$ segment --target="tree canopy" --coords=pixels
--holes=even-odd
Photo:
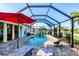
[[[71,15],[74,17],[75,17],[77,18],[74,18],[74,21],[75,22],[77,22],[79,26],[79,17],[77,17],[76,16],[79,16],[79,11],[73,11],[75,12],[71,12]]]

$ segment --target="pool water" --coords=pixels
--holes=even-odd
[[[40,46],[44,44],[44,42],[48,40],[48,38],[46,36],[40,37],[35,36],[31,38],[27,40],[26,40],[25,44],[27,45],[36,46]]]

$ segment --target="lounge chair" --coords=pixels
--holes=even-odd
[[[53,43],[55,44],[60,44],[60,43],[63,39],[62,38],[57,41]]]

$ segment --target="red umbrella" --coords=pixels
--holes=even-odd
[[[5,21],[16,23],[19,23],[16,17],[11,17],[3,19]]]
[[[34,20],[31,18],[21,13],[16,13],[16,14],[19,19],[21,23],[30,24],[36,22],[36,20]]]
[[[21,13],[8,13],[0,12],[0,19],[6,21],[18,23],[25,24],[31,24],[36,21],[27,16]]]
[[[13,14],[12,16],[13,13],[10,13],[0,12],[0,19],[8,18],[9,17],[13,17]]]

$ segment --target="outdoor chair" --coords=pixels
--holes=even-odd
[[[62,38],[57,41],[53,43],[55,44],[60,44],[60,43],[63,39]]]
[[[32,34],[28,33],[27,32],[27,36],[30,36]]]
[[[32,52],[34,48],[33,48],[29,50],[24,56],[32,56]]]

